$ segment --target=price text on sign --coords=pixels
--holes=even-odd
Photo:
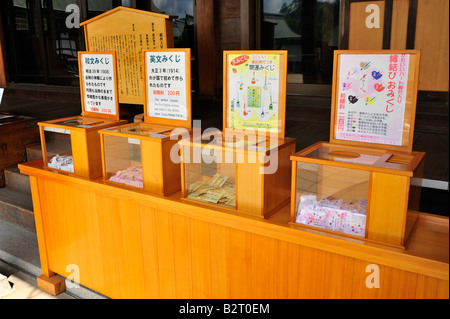
[[[148,112],[147,116],[161,118],[179,120],[187,120],[186,93],[186,57],[185,52],[179,51],[152,51],[145,54],[146,61],[147,93]]]
[[[114,72],[114,56],[111,54],[101,54],[90,53],[80,55],[83,77],[82,77],[84,92],[84,103],[85,111],[104,114],[116,115],[116,92]]]

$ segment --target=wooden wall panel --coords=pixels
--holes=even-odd
[[[298,284],[297,296],[298,298],[307,299],[316,299],[323,298],[323,292],[325,265],[325,252],[323,251],[307,247],[300,246],[297,272],[298,270],[298,281],[293,284]]]
[[[193,290],[192,288],[194,284],[193,280],[192,263],[192,248],[191,241],[187,239],[191,238],[191,234],[190,219],[183,216],[176,216],[175,218],[171,217],[172,226],[173,248],[173,261],[175,268],[174,272],[175,280],[175,292],[176,298],[188,299],[193,298]],[[145,245],[144,241],[141,245]]]
[[[290,273],[288,249],[288,243],[283,241],[276,240],[274,243],[275,246],[273,259],[276,261],[276,267],[277,271],[274,271],[273,286],[273,298],[288,298],[289,293],[288,290],[290,279]]]
[[[384,14],[385,1],[373,1],[367,2],[354,2],[350,3],[349,28],[348,32],[349,34],[348,49],[353,50],[361,49],[364,50],[378,50],[383,48],[383,36]],[[366,18],[370,13],[365,13],[366,7],[371,4],[375,4],[379,7],[380,21],[380,28],[367,28],[366,23]]]
[[[402,50],[406,49],[407,30],[408,24],[408,20],[409,0],[393,0],[392,16],[391,33],[390,45],[390,49],[395,50]]]
[[[156,211],[155,216],[155,224],[157,236],[156,245],[157,243],[157,258],[159,278],[159,288],[160,298],[170,298],[176,295],[176,289],[175,272],[176,266],[174,263],[174,253],[173,232],[171,215],[166,212]]]
[[[366,284],[366,280],[370,273],[366,271],[368,265],[373,264],[367,261],[361,260],[355,260],[353,265],[353,269],[354,279],[352,283],[352,298],[369,299],[377,299],[382,298],[381,283],[382,282],[385,268],[383,265],[378,265],[379,269],[380,278],[379,279],[380,284],[380,288],[368,288]]]
[[[277,225],[263,220],[219,212],[176,201],[128,191],[108,185],[47,172],[55,178],[32,178],[32,193],[40,199],[33,202],[39,206],[36,210],[43,218],[36,220],[37,228],[44,230],[38,233],[44,273],[68,276],[66,265],[78,265],[81,284],[113,298],[284,298],[448,298],[448,274],[436,276],[432,269],[441,267],[439,262],[414,268],[419,273],[406,270],[416,261],[413,256],[394,250],[364,247],[347,242],[335,242],[332,238]],[[380,288],[368,288],[366,266],[375,263],[379,268]]]
[[[7,82],[6,67],[6,50],[4,38],[2,17],[0,15],[0,87],[6,87]]]
[[[197,55],[198,61],[201,61],[198,68],[199,95],[204,96],[213,97],[215,93],[215,87],[216,79],[215,72],[218,68],[216,53],[216,37],[215,32],[216,28],[215,11],[214,7],[217,1],[205,0],[196,0],[196,18],[197,28],[196,32],[197,38]]]
[[[324,293],[324,298],[352,298],[353,273],[354,259],[344,256],[330,253],[326,253],[325,260],[325,272],[324,277],[330,279],[325,281],[323,289]]]
[[[275,253],[275,239],[254,234],[252,236],[251,248],[250,246],[252,259],[251,262],[251,268],[252,280],[251,284],[252,298],[263,299],[273,299],[274,297],[273,290],[274,292],[274,274],[277,270],[274,257]]]
[[[432,278],[421,275],[419,275],[417,279],[417,286],[416,293],[415,297],[421,299],[433,299],[440,298],[449,299],[449,286],[448,282],[444,282],[435,278]]]
[[[376,172],[372,172],[372,178],[370,195],[371,195],[367,226],[368,230],[368,238],[374,240],[401,246],[404,244],[404,223],[406,220],[406,216],[408,201],[409,181],[407,177],[398,175],[392,175]],[[383,201],[378,201],[374,198],[383,198]],[[390,185],[393,187],[387,188],[383,185]],[[406,198],[405,202],[397,199]],[[378,214],[369,214],[373,211]]]
[[[211,260],[211,264],[210,268],[211,272],[211,296],[222,299],[230,297],[230,285],[229,280],[231,272],[230,265],[230,261],[233,257],[234,253],[230,248],[230,244],[229,237],[230,229],[227,227],[211,224],[210,227],[210,240]]]
[[[209,223],[192,219],[190,221],[190,234],[192,257],[192,276],[194,284],[193,287],[193,294],[194,298],[201,298],[205,299],[212,298],[211,291],[211,271],[210,238],[209,240],[210,234]]]
[[[155,219],[155,210],[151,207],[141,205],[139,212],[140,212],[140,229],[142,245],[142,263],[145,270],[142,279],[145,283],[144,288],[144,298],[160,298],[159,287],[160,287],[157,240],[157,233]]]
[[[414,49],[421,49],[421,54],[420,73],[418,89],[428,91],[449,91],[449,0],[417,0],[417,14],[415,34]]]
[[[230,266],[229,271],[230,298],[252,298],[251,283],[251,279],[252,275],[251,270],[251,251],[246,247],[251,247],[252,238],[251,233],[238,230],[232,230],[229,234],[229,250],[232,257],[228,261]]]
[[[382,292],[382,298],[387,299],[410,299],[415,297],[415,292],[417,281],[417,274],[415,274],[396,269],[385,267],[384,273],[383,280],[380,284],[380,288],[379,288]]]

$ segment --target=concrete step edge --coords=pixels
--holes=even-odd
[[[20,173],[20,171],[17,166],[16,167],[5,169],[5,180],[6,186],[11,188],[15,190],[24,192],[28,194],[31,194],[30,182],[29,181],[29,176]]]

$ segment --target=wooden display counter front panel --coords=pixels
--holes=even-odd
[[[42,271],[46,277],[51,277],[56,273],[62,276],[74,275],[66,272],[69,265],[76,267],[80,284],[113,298],[448,298],[448,262],[437,261],[361,242],[294,229],[285,223],[223,212],[185,203],[179,200],[179,193],[169,198],[149,195],[142,192],[125,190],[98,182],[71,177],[43,170],[40,163],[20,165],[22,173],[30,175]],[[379,269],[380,289],[366,287],[368,265],[376,265]],[[281,214],[289,220],[289,207],[285,206],[275,217]]]

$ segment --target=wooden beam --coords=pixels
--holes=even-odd
[[[216,27],[215,23],[217,22],[215,18],[215,1],[207,0],[196,0],[196,17],[197,53],[197,59],[202,62],[198,67],[199,91],[199,95],[203,97],[215,97],[215,87],[216,75],[215,77],[217,63],[216,48]]]
[[[3,24],[1,16],[0,17],[0,87],[6,87],[7,82],[6,61],[6,48],[4,39]]]

